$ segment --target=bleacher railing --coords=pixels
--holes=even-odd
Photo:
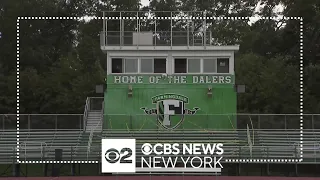
[[[85,128],[83,128],[85,132],[86,127],[88,114],[88,112],[89,108],[90,110],[90,103],[89,98],[88,96],[86,100],[85,107],[83,117],[83,126]]]
[[[101,126],[103,126],[104,110],[104,102],[102,102],[102,106],[100,120],[98,124],[92,129],[91,130],[89,137],[88,144],[87,153],[87,157],[89,157],[91,150],[92,141],[94,136],[94,131],[95,133],[97,129]]]
[[[122,32],[118,31],[102,31],[100,34],[100,38],[101,46],[202,46],[211,45],[212,33],[210,32],[205,32],[173,31],[146,31],[142,33],[137,33],[139,32],[133,31],[126,31]],[[138,42],[134,42],[134,38],[143,39],[147,37],[143,33],[149,33],[152,35],[148,38],[152,38],[151,44],[147,44],[143,45]]]
[[[301,151],[300,146],[300,129],[294,130],[280,130],[256,129],[255,132],[259,136],[251,136],[252,139],[255,138],[255,142],[262,139],[261,138],[272,143],[268,145],[255,144],[251,147],[252,151],[250,154],[250,149],[246,142],[246,129],[237,130],[237,132],[229,129],[228,136],[220,135],[220,138],[215,136],[222,132],[221,131],[203,132],[204,131],[189,130],[168,132],[172,134],[179,133],[179,142],[201,142],[205,143],[216,142],[215,137],[219,139],[223,143],[226,150],[224,158],[238,158],[243,159],[252,157],[253,158],[265,159],[272,158],[295,158],[299,159]],[[55,130],[41,129],[43,130],[33,130],[38,133],[35,135],[29,130],[22,130],[20,132],[20,154],[21,160],[54,160],[54,150],[57,149],[63,148],[63,156],[65,160],[86,160],[95,161],[100,159],[101,147],[100,141],[90,144],[90,153],[88,153],[88,146],[58,146],[53,144],[49,146],[39,144],[42,142],[29,142],[25,144],[23,139],[28,139],[28,137],[39,136],[39,131],[43,133],[50,133]],[[137,136],[138,149],[142,143],[167,142],[177,142],[173,136],[168,137],[168,133],[162,131],[162,133],[152,130],[140,132],[139,131],[129,132],[124,130],[120,131],[107,131],[103,133],[103,137],[114,137],[126,135],[132,137]],[[304,159],[303,163],[320,163],[320,130],[304,129],[303,134],[304,139],[303,144],[303,155]],[[10,162],[9,155],[1,156],[2,152],[10,153],[9,147],[0,147],[0,162]],[[15,130],[7,130],[0,133],[0,140],[6,131],[5,137],[11,137],[13,141],[16,136]],[[231,142],[233,132],[237,136],[241,135],[242,141]],[[190,139],[190,134],[196,138],[196,140]],[[184,134],[182,133],[189,134],[189,136],[182,135]],[[15,143],[11,145],[15,148]],[[148,136],[140,136],[145,134]]]
[[[236,127],[233,129],[247,129],[248,124],[250,129],[300,129],[300,114],[196,114],[194,115],[184,115],[184,119],[183,123],[179,127],[179,129],[196,129],[203,130],[208,129],[212,127],[212,121],[227,121],[231,123],[234,120],[236,120]],[[147,115],[143,114],[139,115],[126,115],[116,114],[118,115],[107,114],[105,117],[106,128],[111,129],[125,129],[122,127],[127,127],[132,130],[138,130],[153,129],[157,126],[159,126],[157,122],[157,115]],[[320,129],[320,114],[304,114],[303,125],[305,129]],[[223,126],[219,127],[219,122],[215,124],[215,129],[223,129]]]
[[[20,160],[30,161],[31,160],[54,160],[55,156],[55,149],[63,149],[63,156],[65,161],[75,160],[78,161],[100,161],[101,157],[101,146],[92,146],[90,154],[87,154],[87,146],[79,146],[75,147],[67,146],[45,147],[46,146],[38,147],[27,147],[29,146],[23,148],[20,154]],[[248,147],[244,146],[224,146],[224,159],[262,159],[280,158],[283,159],[299,159],[300,155],[299,147],[293,146],[280,147],[278,146],[254,146],[252,149],[252,155],[250,155]],[[304,158],[303,163],[320,163],[320,149],[313,149],[308,152],[308,156]],[[12,162],[11,159],[16,157],[6,157],[0,158],[0,164],[4,159],[7,162]],[[137,144],[137,151],[142,144]],[[142,154],[137,153],[138,159]],[[292,163],[296,163],[293,160]],[[287,161],[282,163],[288,163]]]
[[[251,123],[252,123],[253,129],[300,129],[300,114],[223,114],[222,115],[216,114],[196,115],[196,114],[186,118],[180,128],[184,128],[184,124],[194,124],[194,129],[207,129],[206,124],[209,119],[229,119],[236,118],[237,122],[237,129],[247,129],[247,123],[252,130]],[[68,129],[83,130],[83,114],[20,114],[19,125],[20,129]],[[115,115],[109,114],[105,115],[106,121],[106,126],[112,129],[119,129],[115,124],[126,124],[133,129],[139,130],[144,129],[148,129],[148,124],[154,125],[157,121],[157,117],[154,115],[124,115],[119,114]],[[0,114],[0,130],[7,129],[16,129],[17,123],[16,114]],[[304,114],[303,125],[305,129],[320,129],[320,114]],[[101,109],[101,102],[100,104],[100,111]]]

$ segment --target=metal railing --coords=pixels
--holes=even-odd
[[[45,149],[47,146],[46,142],[36,141],[25,141],[23,142],[22,142],[19,148],[19,152],[24,152],[24,155],[28,155],[28,157],[38,158],[40,154],[41,160],[46,156]],[[27,160],[27,156],[23,156],[24,160]],[[39,153],[37,150],[41,149]],[[35,153],[34,150],[36,150],[37,151]],[[21,161],[21,158],[20,159]]]
[[[86,100],[85,107],[83,117],[83,128],[85,132],[86,129],[87,119],[88,115],[88,111],[90,108],[90,103],[89,98],[88,96]]]
[[[19,114],[19,126],[20,130],[25,129],[66,129],[81,130],[84,128],[83,123],[83,114]],[[15,114],[0,114],[0,131],[6,129],[16,129],[17,127],[17,115]]]
[[[194,115],[184,115],[183,119],[183,123],[179,127],[179,129],[193,129],[204,130],[212,128],[221,130],[224,128],[233,126],[234,129],[247,129],[248,124],[250,129],[300,129],[300,114],[196,114]],[[148,115],[142,114],[138,115],[118,114],[105,114],[105,122],[108,129],[128,129],[126,127],[131,130],[157,129],[156,127],[160,128],[157,121],[157,115]],[[320,129],[320,114],[303,114],[304,119],[303,122],[304,129]],[[213,121],[217,123],[212,124]],[[237,124],[233,124],[233,122]]]
[[[186,116],[183,123],[180,128],[191,126],[198,130],[208,129],[208,120],[213,120],[226,119],[228,122],[233,119],[236,119],[237,125],[236,129],[246,129],[247,123],[250,129],[300,129],[300,114],[220,114],[211,114],[198,115],[196,114],[191,116]],[[20,130],[27,129],[67,129],[82,130],[84,129],[83,118],[84,114],[19,114],[19,126]],[[117,114],[108,114],[104,116],[106,126],[113,129],[122,129],[117,127],[117,125],[126,124],[133,129],[139,130],[140,129],[148,129],[148,125],[153,126],[158,123],[156,115],[147,115],[143,114],[139,115]],[[16,129],[17,125],[17,118],[16,114],[0,114],[0,131],[6,129]],[[320,114],[303,114],[303,123],[304,129],[320,129]],[[100,98],[100,104],[95,106],[100,108],[101,111],[101,100],[104,98]],[[92,105],[96,103],[91,103]]]
[[[94,134],[95,131],[96,133],[97,128],[101,126],[99,125],[103,126],[104,110],[104,102],[102,102],[101,116],[100,119],[99,123],[92,129],[91,130],[89,137],[88,143],[87,156],[88,157],[91,151],[91,146]]]
[[[148,32],[148,31],[142,33],[151,33],[153,37],[147,37],[141,33],[130,31],[121,32],[119,31],[102,31],[100,34],[100,38],[101,46],[202,46],[211,45],[212,33],[210,32],[195,32],[171,31],[173,32],[167,31],[160,31],[156,32],[152,31]],[[140,44],[140,39],[144,39],[146,38],[152,38],[150,44]],[[137,41],[133,41],[136,37]]]
[[[87,146],[55,146],[51,147],[39,146],[37,147],[33,146],[20,147],[20,160],[30,161],[31,160],[55,160],[55,149],[63,149],[63,153],[64,161],[74,160],[83,161],[100,161],[101,157],[101,145],[97,146],[92,146],[92,151],[87,155]],[[299,147],[291,146],[286,146],[282,147],[276,146],[254,146],[253,149],[252,158],[249,152],[249,148],[245,146],[224,146],[224,152],[223,161],[226,159],[246,159],[250,158],[257,159],[270,159],[274,158],[291,159],[299,159],[300,155]],[[303,163],[320,163],[320,150],[315,149],[311,151],[314,153],[310,156],[304,157]],[[0,165],[1,161],[8,162],[13,162],[10,160],[10,156],[7,156],[10,152],[14,152],[15,148],[11,148],[10,150],[7,148],[8,152],[5,153],[6,156],[4,156],[0,153]],[[137,143],[136,150],[140,152],[141,146],[142,144]],[[142,157],[142,153],[141,153],[137,153],[135,158],[139,159]],[[11,158],[16,159],[16,154],[12,154]],[[165,157],[176,156],[174,155],[168,155]],[[0,147],[1,150],[7,147],[1,147]],[[201,156],[208,156],[206,155],[198,155]],[[293,160],[292,163],[296,163]],[[282,163],[288,163],[287,161]]]

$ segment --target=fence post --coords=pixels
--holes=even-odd
[[[31,128],[30,115],[31,114],[26,115],[28,116],[28,130],[32,129]]]
[[[5,127],[4,115],[2,115],[2,128],[4,131]]]
[[[285,116],[284,121],[285,119],[285,129],[287,129],[287,115],[283,115]]]
[[[58,122],[57,121],[58,117],[57,119],[58,115],[55,115],[55,130],[59,129],[57,128],[57,124]]]
[[[311,120],[312,118],[312,129],[314,130],[315,129],[314,124],[314,115],[310,115],[312,116]]]

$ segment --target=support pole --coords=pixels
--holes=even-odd
[[[206,35],[206,23],[207,25],[206,20],[206,9],[204,12],[204,16],[203,29],[204,27],[203,33],[204,31],[203,39],[204,37],[203,43],[204,41],[204,46],[206,49],[206,40],[207,42]]]
[[[155,31],[154,34],[154,38],[155,42],[154,42],[156,47],[157,43],[157,35],[156,37],[157,31],[157,21],[155,18],[154,23],[155,23],[154,26]]]
[[[106,24],[105,13],[103,10],[103,27],[102,34],[103,44],[101,45],[106,46]]]
[[[120,16],[119,25],[120,30],[119,34],[120,46],[122,46],[122,36],[121,38],[122,32],[122,12],[120,12]]]
[[[173,23],[172,16],[172,10],[170,13],[171,24],[170,28],[171,26],[170,34],[171,32],[171,39],[170,37],[171,41],[171,49],[172,47],[173,43],[173,39],[172,35],[173,37],[172,27]]]

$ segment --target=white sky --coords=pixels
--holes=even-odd
[[[147,6],[149,4],[149,0],[141,0],[142,7],[143,6]]]

